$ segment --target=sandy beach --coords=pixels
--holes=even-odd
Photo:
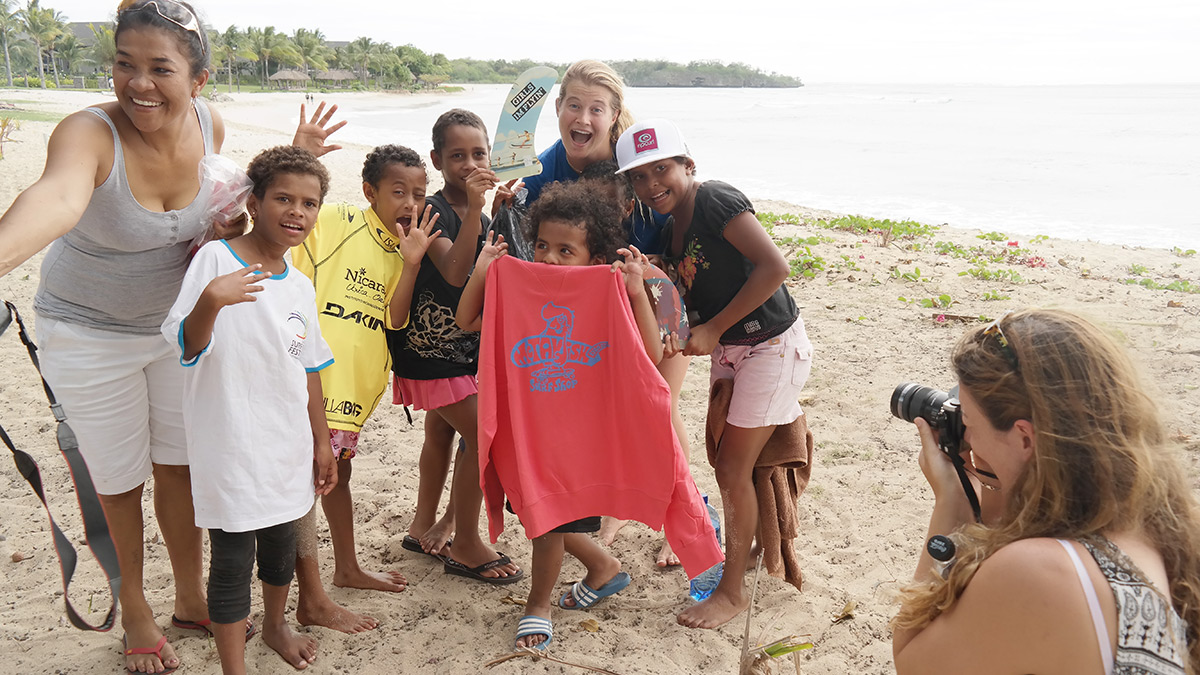
[[[799,657],[799,671],[811,675],[892,673],[889,620],[896,612],[892,593],[911,576],[933,498],[916,463],[918,440],[913,426],[892,417],[887,404],[897,383],[912,381],[947,388],[952,384],[947,355],[953,342],[982,316],[993,318],[1014,307],[1039,306],[1077,310],[1106,325],[1131,351],[1185,460],[1194,488],[1200,479],[1200,295],[1154,287],[1184,281],[1200,287],[1200,254],[1052,239],[979,238],[982,232],[942,226],[930,236],[910,240],[821,227],[836,215],[751,194],[758,211],[795,215],[796,222],[774,224],[773,234],[789,259],[808,256],[814,275],[788,281],[817,352],[802,400],[816,443],[812,482],[800,501],[801,533],[795,544],[806,579],[802,591],[762,574],[749,633],[752,645],[791,635],[810,635],[815,647]],[[529,585],[491,586],[443,574],[440,563],[400,548],[414,509],[423,421],[418,413],[410,426],[401,408],[383,403],[364,430],[353,478],[360,561],[370,569],[399,568],[411,582],[406,591],[395,595],[332,587],[332,551],[322,517],[322,556],[327,586],[335,600],[380,620],[376,630],[350,636],[322,628],[306,629],[321,641],[314,673],[583,673],[579,668],[521,657],[486,669],[485,664],[510,652],[517,620]],[[653,562],[661,535],[630,523],[612,548],[634,580],[630,587],[587,613],[556,612],[552,657],[624,674],[737,673],[746,615],[714,631],[677,626],[675,615],[690,603],[682,569],[659,570]],[[44,511],[19,473],[5,460],[0,481],[0,577],[5,589],[0,606],[0,670],[15,673],[114,673],[122,671],[119,627],[109,634],[79,632],[65,619],[60,575]],[[77,544],[84,536],[68,472],[56,449],[53,423],[38,378],[13,330],[0,339],[0,420],[17,445],[39,460],[55,517]],[[302,94],[239,94],[215,106],[227,123],[224,154],[245,165],[260,149],[290,142]],[[170,627],[172,581],[169,562],[147,498],[145,588],[152,607],[184,663],[179,673],[209,675],[221,672],[213,641]],[[25,121],[5,145],[0,167],[0,209],[39,177],[53,123]],[[698,357],[692,364],[682,397],[696,483],[720,507],[720,496],[703,448],[709,361]],[[65,114],[113,97],[107,94],[0,89],[0,100],[22,109]],[[358,176],[368,147],[350,145],[324,158],[334,180],[328,201],[363,202]],[[109,603],[98,567],[84,553],[71,591],[76,607],[98,622]],[[0,280],[0,299],[13,302],[31,325],[41,254]],[[979,267],[952,253],[972,247],[994,254],[1022,248],[1021,261],[987,264],[989,273],[1007,269],[1006,277],[985,281],[967,272]],[[246,645],[250,672],[293,673],[259,638]],[[512,518],[496,547],[528,570],[531,547]],[[343,94],[333,100],[345,108],[376,97],[407,106],[433,95]],[[563,589],[583,572],[569,557],[562,575]],[[854,603],[853,618],[832,622],[848,603]],[[774,664],[776,673],[794,672],[787,661]],[[262,616],[257,587],[251,616]],[[949,307],[923,307],[921,300],[935,300]],[[430,169],[430,192],[442,182]],[[585,619],[596,619],[598,631],[584,629]]]

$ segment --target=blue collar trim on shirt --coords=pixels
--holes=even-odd
[[[232,249],[227,240],[222,240],[222,242],[237,261],[245,267],[250,266]],[[274,274],[266,280],[281,280],[286,278],[291,268],[284,260],[285,269],[282,274]]]

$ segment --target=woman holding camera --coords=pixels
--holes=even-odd
[[[895,666],[899,675],[932,672],[1015,673],[1200,673],[1200,517],[1183,469],[1158,418],[1157,406],[1141,388],[1129,357],[1102,330],[1073,314],[1055,310],[1027,310],[1010,314],[961,338],[952,355],[969,453],[966,465],[983,507],[983,524],[977,524],[955,469],[924,419],[916,419],[921,441],[920,465],[936,496],[927,536],[952,534],[958,550],[949,568],[939,575],[929,554],[922,552],[913,584],[904,591],[893,637]]]

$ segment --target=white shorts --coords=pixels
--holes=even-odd
[[[753,428],[791,424],[803,413],[798,398],[810,373],[813,349],[804,327],[803,320],[798,317],[793,325],[786,332],[755,345],[718,345],[711,355],[710,385],[720,379],[733,379],[734,385],[726,419],[727,423],[741,428]]]
[[[36,328],[42,372],[58,401],[62,404],[99,494],[121,494],[142,485],[152,474],[152,464],[188,465],[182,410],[184,370],[172,348],[161,335],[138,336],[105,331],[37,315]]]

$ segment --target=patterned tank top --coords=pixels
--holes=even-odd
[[[1167,600],[1155,589],[1131,560],[1107,538],[1080,541],[1090,553],[1102,571],[1113,593],[1118,612],[1117,645],[1113,673],[1120,675],[1182,675],[1185,671],[1187,648],[1184,622]]]

